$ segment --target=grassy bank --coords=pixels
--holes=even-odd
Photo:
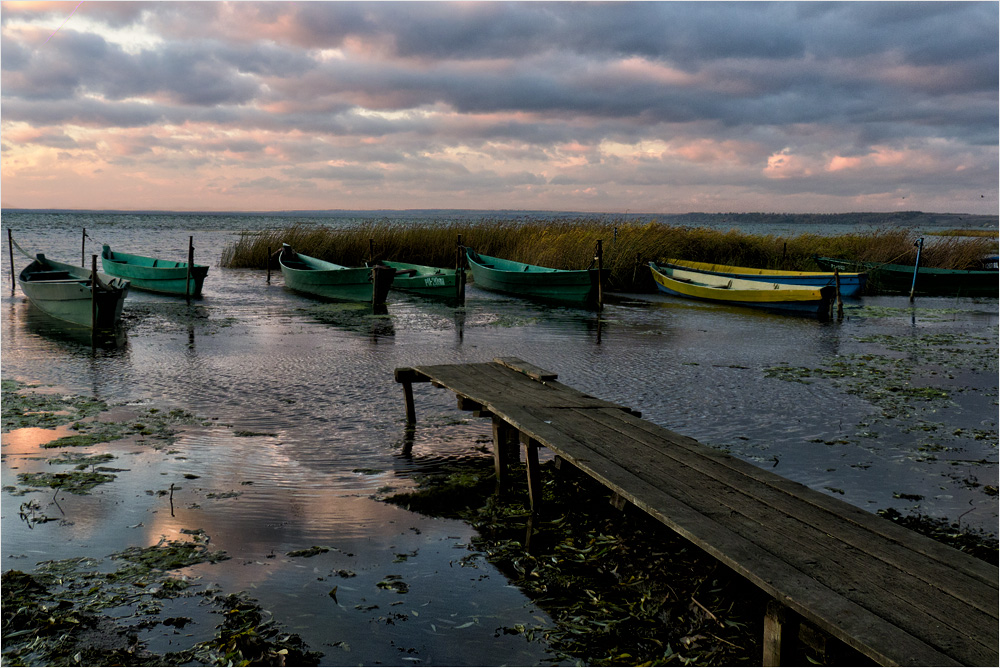
[[[285,242],[304,254],[348,266],[359,266],[369,259],[369,240],[373,241],[376,258],[446,267],[455,266],[457,237],[462,234],[463,243],[481,253],[528,263],[566,269],[587,268],[593,260],[598,239],[603,241],[604,266],[610,270],[612,290],[652,290],[649,274],[643,267],[647,261],[673,257],[735,265],[794,270],[817,270],[812,255],[830,256],[869,261],[913,264],[916,254],[916,233],[902,227],[875,229],[869,232],[836,236],[806,234],[789,237],[749,234],[733,229],[728,231],[650,223],[584,219],[548,222],[482,220],[474,222],[414,226],[373,220],[344,230],[300,224],[257,232],[245,232],[222,253],[221,267],[265,269],[269,248],[273,254]],[[991,238],[944,236],[926,244],[922,254],[921,265],[948,268],[974,268],[982,257],[996,252],[996,244]]]

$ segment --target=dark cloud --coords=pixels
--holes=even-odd
[[[893,181],[938,188],[920,163],[879,166],[869,156],[888,150],[918,154],[938,172],[937,183],[974,178],[995,189],[998,134],[998,4],[983,2],[723,2],[638,2],[586,3],[512,2],[86,3],[50,41],[44,42],[73,6],[4,4],[1,60],[3,121],[37,128],[28,143],[73,151],[91,150],[94,140],[81,141],[65,126],[124,133],[116,160],[156,160],[203,165],[250,165],[281,170],[302,187],[317,180],[383,188],[400,182],[426,188],[485,189],[603,187],[647,188],[720,182],[782,194],[890,191]],[[604,142],[669,144],[668,148],[626,160],[601,151]],[[809,168],[775,179],[764,175],[768,157],[785,152]],[[192,128],[176,143],[154,136],[162,125]],[[837,156],[864,166],[832,172],[825,167]]]

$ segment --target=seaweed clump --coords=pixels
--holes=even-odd
[[[966,553],[993,565],[1000,565],[1000,542],[997,537],[984,531],[967,527],[963,528],[958,522],[950,522],[946,519],[917,514],[904,515],[893,508],[877,510],[878,515],[895,523]]]
[[[2,573],[2,624],[3,658],[4,665],[118,665],[141,666],[220,665],[317,665],[322,654],[310,651],[298,635],[285,633],[254,600],[242,594],[219,595],[217,591],[203,590],[172,571],[201,563],[214,563],[229,557],[222,551],[209,551],[203,532],[188,532],[195,536],[194,541],[171,541],[144,548],[132,547],[110,557],[124,564],[112,572],[98,572],[98,560],[82,558],[43,562],[31,574],[15,570]],[[161,618],[164,600],[202,596],[225,616],[213,638],[195,644],[184,650],[160,655],[149,651],[138,633],[161,624],[181,628],[194,621],[184,617]]]
[[[420,512],[463,519],[471,523],[480,534],[472,541],[472,552],[461,560],[462,567],[479,568],[483,559],[494,565],[551,617],[555,625],[530,627],[521,624],[497,628],[497,634],[520,634],[528,640],[545,639],[560,657],[596,665],[647,665],[673,662],[706,665],[752,665],[760,663],[761,594],[732,571],[642,513],[619,512],[608,501],[608,492],[586,477],[563,467],[557,472],[552,462],[542,465],[543,511],[532,519],[526,494],[512,489],[495,496],[496,483],[490,459],[476,459],[419,479],[416,492],[392,495],[384,500]]]

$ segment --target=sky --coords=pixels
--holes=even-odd
[[[998,2],[691,2],[276,2],[3,2],[0,6],[0,203],[3,207],[205,211],[450,208],[579,211],[609,213],[914,211],[998,214],[999,15]]]

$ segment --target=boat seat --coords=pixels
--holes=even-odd
[[[158,261],[159,260],[155,259],[154,260],[151,266],[153,267],[157,267]]]
[[[30,275],[33,280],[66,280],[74,278],[66,271],[60,270],[51,270],[49,271],[42,271],[32,272]]]

